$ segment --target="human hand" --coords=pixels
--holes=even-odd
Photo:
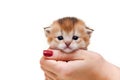
[[[103,57],[98,54],[94,52],[83,50],[79,50],[73,53],[69,54],[64,53],[57,50],[46,50],[48,51],[44,51],[44,55],[46,55],[42,57],[40,63],[41,63],[41,67],[44,71],[46,79],[47,80],[119,80],[120,78],[116,77],[113,76],[113,72],[114,74],[119,76],[120,74],[119,75],[120,70],[111,64],[110,64],[106,61],[103,59]],[[110,72],[113,71],[112,73]],[[112,75],[113,77],[111,77]]]

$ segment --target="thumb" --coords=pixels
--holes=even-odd
[[[44,50],[43,52],[44,58],[52,60],[61,60],[65,61],[72,60],[83,60],[85,56],[84,53],[84,51],[83,50],[79,50],[72,53],[65,53],[58,50]]]

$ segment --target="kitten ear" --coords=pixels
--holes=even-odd
[[[88,27],[86,27],[86,31],[89,36],[90,38],[91,36],[91,35],[94,30]]]
[[[44,29],[46,37],[50,34],[51,30],[51,27],[45,27]]]

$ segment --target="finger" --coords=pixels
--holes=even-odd
[[[45,75],[46,75],[51,78],[55,80],[55,78],[58,76],[56,74],[47,70],[43,67],[41,65],[41,67],[44,71]]]
[[[58,50],[44,50],[43,52],[44,58],[48,59],[61,60],[67,60],[70,59],[68,58],[72,56],[68,56],[70,54],[66,54]]]
[[[44,50],[43,55],[44,53],[44,58],[49,59],[60,60],[67,61],[72,60],[77,60],[75,59],[79,60],[77,59],[82,60],[86,57],[86,55],[91,52],[83,50],[78,50],[74,52],[70,53],[65,53],[58,50]],[[46,56],[47,53],[49,56]],[[51,53],[51,57],[50,55]]]
[[[58,63],[54,60],[46,60],[43,58],[42,57],[40,61],[41,67],[43,70],[47,70],[56,74],[57,72],[57,68],[56,70],[57,66],[56,68],[57,64]]]
[[[49,78],[53,80],[56,80],[57,76],[53,73],[48,71],[45,71],[45,73],[47,76]]]
[[[45,80],[54,80],[48,76],[45,74]]]
[[[47,60],[43,57],[44,58],[41,58],[40,62],[42,69],[48,70],[49,71],[57,75],[59,73],[57,72],[61,72],[60,71],[64,66],[62,65],[66,65],[66,62],[62,61],[51,60]]]

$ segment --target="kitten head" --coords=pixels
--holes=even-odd
[[[49,44],[51,49],[58,49],[64,52],[69,53],[74,51],[78,49],[87,49],[88,43],[89,45],[89,41],[92,31],[93,33],[93,29],[91,29],[87,27],[86,26],[83,21],[80,20],[76,18],[72,17],[66,17],[59,19],[53,22],[53,24],[48,27],[44,28],[46,37],[47,37],[48,41]]]

